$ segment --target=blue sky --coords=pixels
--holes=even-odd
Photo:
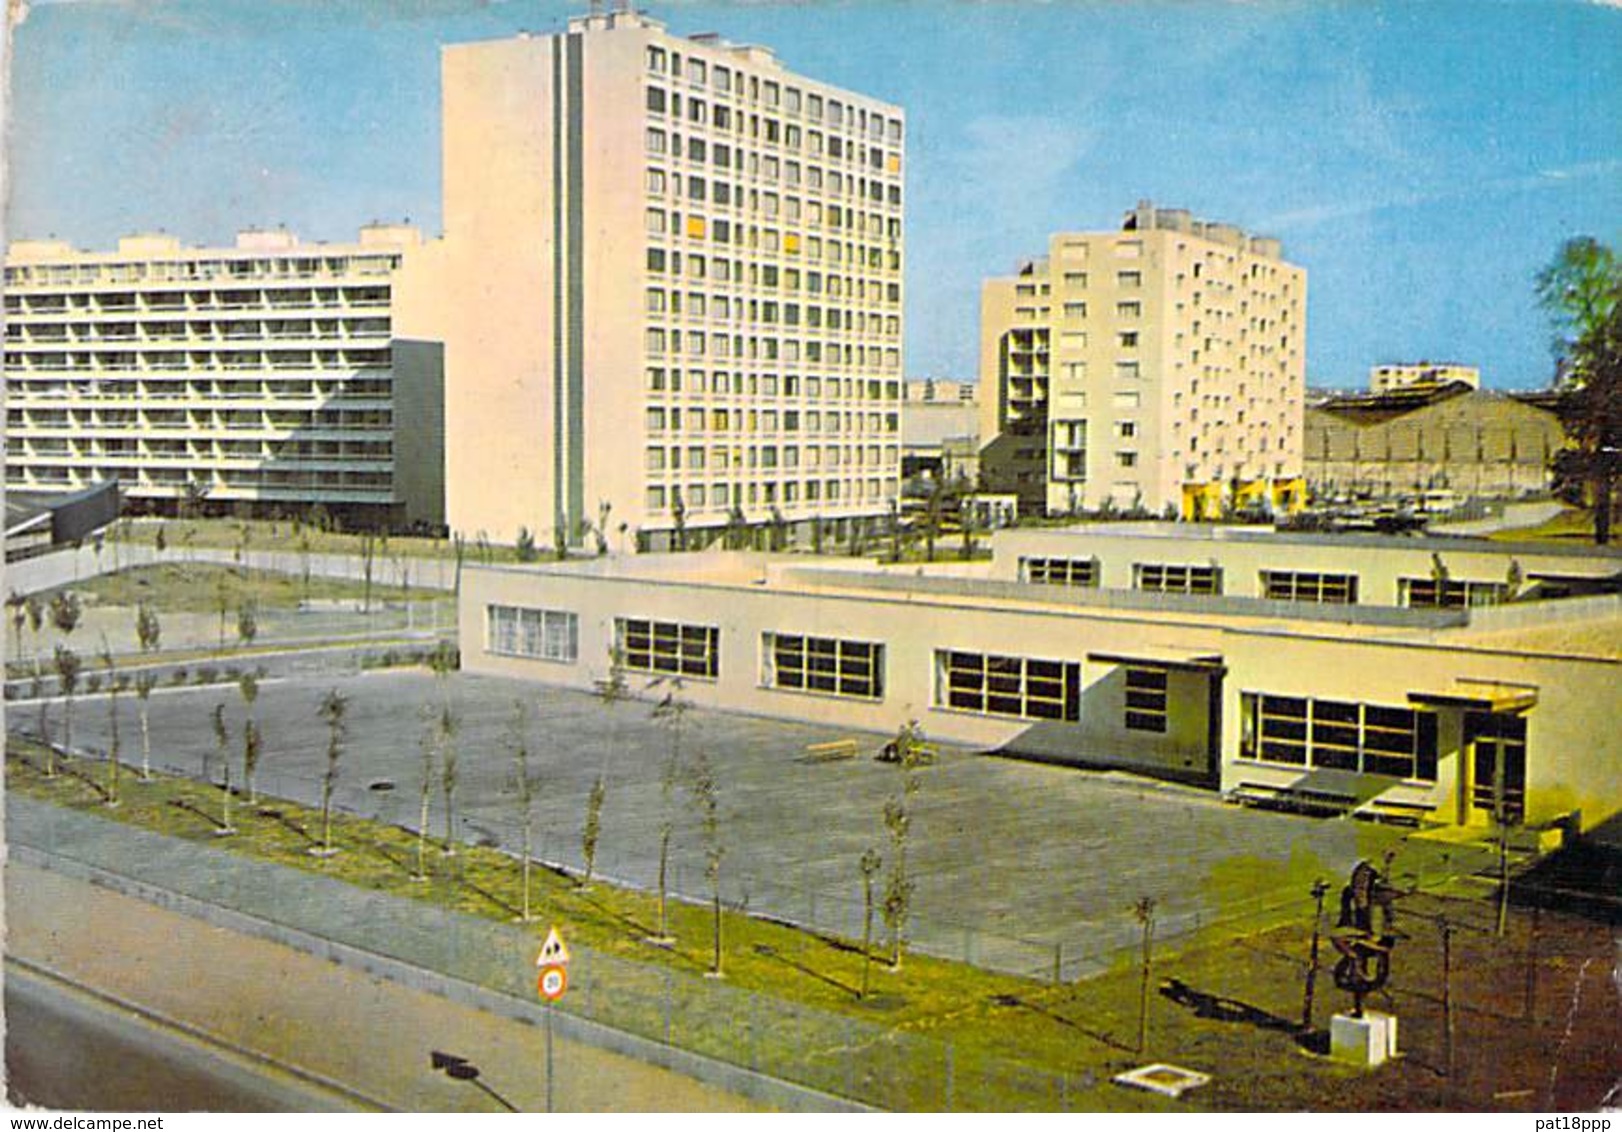
[[[1110,228],[1140,196],[1278,236],[1309,274],[1308,375],[1312,384],[1358,384],[1374,362],[1426,358],[1479,363],[1490,386],[1542,386],[1551,372],[1548,323],[1534,305],[1530,279],[1564,239],[1581,233],[1622,244],[1622,5],[1578,0],[1310,3],[853,0],[847,3],[682,1],[644,6],[678,33],[710,31],[774,46],[790,68],[902,104],[909,114],[907,369],[912,376],[974,377],[979,282],[1040,251],[1052,230]],[[439,227],[438,44],[555,28],[586,5],[545,0],[397,0],[393,3],[196,0],[35,0],[14,42],[8,233],[61,236],[83,247],[109,247],[122,232],[163,228],[195,243],[228,241],[238,227],[284,223],[309,239],[347,239],[365,220],[408,217],[433,232]]]

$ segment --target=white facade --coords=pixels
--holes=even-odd
[[[1305,271],[1284,261],[1277,241],[1142,202],[1118,231],[1055,234],[1044,257],[1027,263],[1014,278],[988,280],[983,288],[981,378],[983,463],[993,488],[1017,491],[1027,504],[1054,514],[1110,507],[1174,513],[1186,518],[1215,517],[1223,505],[1290,508],[1301,503],[1306,297]]]
[[[573,19],[565,34],[453,46],[444,52],[448,495],[452,527],[504,539],[561,526],[573,541],[586,520],[654,546],[708,538],[730,523],[802,522],[884,514],[897,496],[900,454],[904,117],[898,108],[788,72],[768,50],[707,36],[682,39],[633,11]]]
[[[83,252],[59,241],[17,241],[10,246],[5,272],[8,487],[18,491],[71,492],[113,478],[134,505],[170,509],[187,500],[206,507],[246,505],[260,510],[314,506],[390,521],[438,523],[443,513],[435,475],[421,493],[404,490],[397,473],[405,464],[437,467],[439,439],[431,422],[397,415],[396,395],[434,404],[439,400],[438,348],[397,344],[395,283],[405,255],[420,242],[415,228],[373,224],[352,244],[302,244],[287,232],[243,232],[233,248],[192,248],[165,234],[125,237],[115,252]]]

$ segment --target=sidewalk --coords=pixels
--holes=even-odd
[[[546,1014],[534,991],[534,959],[547,924],[513,925],[453,913],[430,904],[370,892],[300,870],[207,850],[119,823],[14,796],[7,798],[7,834],[12,861],[93,884],[234,933],[295,950],[362,976],[372,976],[493,1014],[539,1035]],[[556,1037],[614,1053],[706,1083],[715,1102],[812,1111],[847,1110],[854,1106],[820,1089],[792,1083],[786,1076],[822,1052],[880,1039],[846,1023],[838,1032],[811,1033],[823,1020],[788,1016],[779,1005],[727,986],[697,985],[700,981],[572,947],[569,997],[555,1014]],[[227,980],[205,964],[191,974],[161,974],[150,954],[127,957],[133,968],[154,970],[154,985],[170,984],[188,999],[193,991],[228,1017],[270,1019],[294,1001],[285,981],[269,1005],[258,988]],[[47,930],[99,949],[127,935],[120,919],[81,922],[78,909],[63,909]],[[851,1060],[834,1057],[844,1095],[872,1096],[884,1083],[862,1078]],[[747,1049],[752,1065],[735,1065],[695,1052],[722,1035],[731,1036],[717,1048]],[[762,1035],[773,1029],[771,1048],[736,1041],[739,1035]],[[316,995],[311,1008],[332,1013],[333,998]]]
[[[139,1011],[161,1036],[176,1029],[202,1040],[205,1059],[222,1055],[275,1080],[303,1080],[304,1093],[264,1089],[259,1104],[376,1107],[415,1111],[499,1111],[497,1103],[477,1088],[430,1070],[430,1052],[437,1048],[467,1058],[482,1069],[481,1080],[525,1112],[545,1107],[544,1030],[336,964],[288,947],[211,925],[68,876],[13,861],[7,869],[8,956]],[[573,1041],[559,1038],[554,1049],[555,1107],[560,1111],[733,1111],[757,1107],[734,1095],[679,1074]],[[151,1098],[159,1106],[183,1111],[207,1098],[173,1095]],[[90,1105],[100,1082],[90,1082],[69,1104]],[[104,1069],[114,1080],[128,1069],[111,1064]],[[327,1090],[309,1089],[309,1082],[331,1082]],[[11,1039],[26,1046],[30,1035],[17,1033]]]

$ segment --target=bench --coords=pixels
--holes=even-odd
[[[857,740],[848,738],[827,742],[810,744],[805,747],[804,761],[815,763],[854,759],[860,751]]]
[[[1228,800],[1241,804],[1289,811],[1311,816],[1342,816],[1358,804],[1354,796],[1317,790],[1283,787],[1266,784],[1243,782],[1227,794]]]

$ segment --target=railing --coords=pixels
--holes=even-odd
[[[669,1061],[660,1050],[677,1049],[699,1057],[685,1067],[725,1086],[729,1074],[704,1071],[706,1063],[789,1084],[802,1108],[814,1103],[802,1090],[890,1110],[1066,1110],[1097,1083],[1090,1073],[1058,1074],[929,1037],[790,1002],[574,944],[571,948],[570,993],[557,1008],[565,1033],[590,1042],[596,1029],[609,1032],[597,1041],[655,1061]],[[533,985],[537,929],[452,912],[438,905],[352,887],[314,874],[216,853],[199,853],[190,844],[35,802],[13,803],[12,843],[38,862],[238,930],[271,938],[376,971],[396,964],[435,976],[452,991],[471,986],[505,1013],[541,1017]],[[458,881],[448,877],[430,884],[448,897]]]

